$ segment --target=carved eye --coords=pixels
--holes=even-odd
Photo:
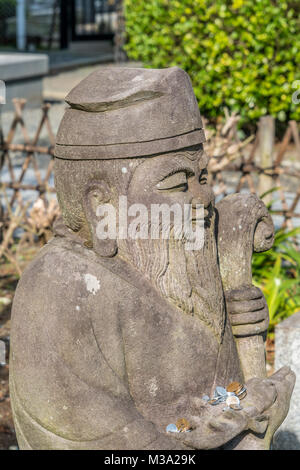
[[[169,176],[168,176],[156,185],[157,190],[174,191],[185,191],[188,189],[187,176],[186,172],[182,171],[176,173]]]
[[[205,170],[202,170],[199,178],[199,183],[202,185],[207,184],[207,178],[208,174],[207,169],[203,169]]]

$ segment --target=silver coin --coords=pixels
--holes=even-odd
[[[234,396],[229,396],[228,398],[227,396],[226,402],[227,406],[231,407],[231,405],[238,406],[240,405],[240,401],[238,397]]]
[[[214,406],[220,404],[221,402],[220,398],[213,398],[213,399],[209,401],[209,404]]]
[[[218,396],[223,396],[221,397],[225,396],[225,397],[227,396],[227,392],[225,388],[221,387],[216,387],[215,391]]]
[[[175,424],[169,424],[166,428],[166,432],[179,432]]]

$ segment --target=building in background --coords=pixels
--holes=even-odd
[[[25,44],[24,50],[31,52],[41,52],[68,49],[72,50],[82,43],[91,42],[93,47],[100,46],[109,43],[113,43],[115,36],[118,32],[118,18],[122,0],[0,0],[0,51],[17,49],[19,44]],[[18,17],[22,11],[20,4],[24,4],[24,22],[22,32],[19,30],[22,23]],[[25,34],[24,42],[18,41],[19,34]]]
[[[61,2],[60,20],[61,19],[61,36],[60,47],[65,48],[69,46],[70,42],[104,40],[113,40],[118,27],[117,16],[117,10],[120,0],[69,0]]]

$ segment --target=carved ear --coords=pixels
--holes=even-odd
[[[110,203],[112,198],[111,190],[105,181],[98,181],[96,182],[91,182],[85,193],[83,204],[89,228],[93,248],[96,253],[103,257],[111,257],[115,255],[117,251],[117,243],[116,239],[102,239],[97,236],[97,226],[99,222],[99,218],[97,215],[97,211],[100,206]]]

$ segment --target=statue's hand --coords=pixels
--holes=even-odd
[[[244,431],[248,429],[248,416],[242,412],[232,410],[222,411],[222,407],[217,410],[212,409],[216,407],[211,407],[211,413],[204,417],[194,416],[189,417],[189,420],[193,428],[190,432],[174,433],[173,437],[188,447],[201,450],[214,449],[220,447]]]
[[[292,393],[295,383],[296,377],[293,371],[287,365],[268,378],[268,382],[269,381],[273,384],[276,389],[277,395],[275,402],[265,414],[268,416],[269,425],[264,439],[266,449],[269,448],[274,434],[275,432],[282,423],[286,417],[289,409],[290,401]]]
[[[253,432],[247,434],[234,448],[240,450],[247,449],[264,450],[268,450],[272,441],[273,435],[285,418],[287,414],[291,395],[295,381],[295,374],[291,371],[289,367],[284,367],[267,379],[262,380],[256,379],[252,379],[246,384],[249,392],[247,398],[249,407],[243,410],[248,413],[249,417],[249,430]],[[266,388],[263,394],[259,391],[259,387]],[[244,407],[246,399],[242,401]],[[271,396],[275,397],[274,401]]]
[[[230,290],[225,293],[226,305],[233,333],[236,336],[248,336],[260,334],[267,330],[269,323],[269,313],[267,304],[263,294],[260,289],[254,286]]]
[[[253,411],[248,415],[251,417],[260,416],[274,404],[277,398],[277,390],[275,386],[273,381],[267,378],[263,379],[255,377],[249,380],[246,384],[247,394],[245,398],[241,400],[241,404],[244,409],[248,409]]]
[[[275,402],[277,395],[277,391],[273,380],[253,378],[246,384],[247,390],[247,396],[241,402],[243,410],[229,410],[223,411],[226,406],[225,402],[216,406],[204,405],[202,400],[198,398],[194,398],[191,402],[192,415],[186,417],[191,424],[193,428],[191,432],[177,433],[173,434],[174,438],[179,440],[186,446],[196,449],[212,449],[220,447],[224,445],[244,431],[251,430],[257,433],[261,433],[265,432],[268,425],[269,416],[265,414],[265,411],[270,409]]]

